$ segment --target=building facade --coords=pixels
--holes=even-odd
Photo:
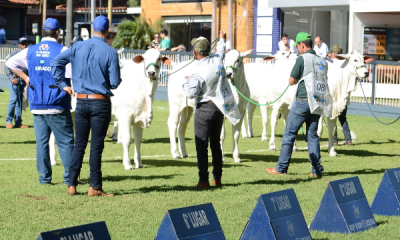
[[[166,28],[169,32],[169,36],[171,39],[171,48],[183,44],[189,51],[190,39],[202,36],[206,37],[211,43],[215,39],[211,39],[212,33],[212,0],[147,0],[141,2],[142,13],[148,21],[153,22],[160,19],[164,20]],[[239,1],[232,1],[232,39],[227,39],[232,42],[232,48],[242,51],[253,49],[253,34],[254,0],[243,0]],[[216,12],[216,29],[217,34],[221,30],[229,31],[228,26],[228,0],[216,0],[217,5]]]

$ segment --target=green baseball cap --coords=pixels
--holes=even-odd
[[[209,53],[210,51],[210,44],[208,40],[206,38],[202,37],[197,37],[199,38],[194,38],[191,40],[191,44],[196,52],[198,52],[205,55]]]
[[[311,39],[312,38],[311,35],[305,32],[299,32],[296,37],[296,42],[292,45],[295,46],[300,42]]]

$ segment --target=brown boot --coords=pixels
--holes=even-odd
[[[13,127],[12,123],[7,123],[6,126],[6,128],[10,129],[14,128]]]
[[[14,126],[14,128],[29,128],[29,126],[24,125],[20,125],[18,126]]]
[[[106,194],[103,190],[102,188],[96,188],[90,187],[88,192],[88,196],[94,196],[111,197],[115,195],[113,194]]]
[[[210,186],[209,182],[198,182],[198,184],[194,187],[198,189],[203,189],[210,188]]]
[[[75,195],[77,193],[76,190],[76,186],[68,186],[67,193],[69,195]]]
[[[212,186],[213,185],[217,187],[221,187],[222,185],[221,180],[213,180],[212,182]]]

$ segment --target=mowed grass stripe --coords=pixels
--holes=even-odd
[[[122,164],[122,146],[106,139],[102,166],[105,191],[117,194],[115,198],[87,198],[88,185],[78,186],[79,195],[73,197],[67,196],[62,177],[63,166],[53,166],[53,186],[39,186],[35,161],[0,161],[0,184],[1,188],[0,201],[0,239],[36,239],[39,232],[73,226],[98,221],[106,221],[112,239],[153,239],[166,211],[170,209],[211,202],[215,208],[227,239],[239,239],[260,194],[294,188],[308,225],[311,223],[329,181],[355,176],[359,176],[369,203],[371,203],[385,170],[389,168],[399,167],[399,155],[400,131],[398,125],[383,126],[370,117],[348,115],[350,129],[358,136],[354,146],[337,146],[338,157],[330,158],[326,147],[322,147],[322,161],[325,169],[324,178],[317,180],[310,180],[306,175],[311,171],[306,143],[299,132],[297,144],[301,150],[293,154],[288,176],[271,176],[266,174],[265,167],[274,167],[279,157],[279,151],[269,151],[269,142],[262,142],[260,137],[262,129],[259,109],[255,111],[254,131],[255,137],[250,139],[240,139],[241,164],[234,164],[231,153],[226,153],[223,177],[224,188],[199,191],[192,188],[198,182],[196,154],[194,140],[193,119],[189,124],[186,136],[186,141],[189,157],[185,159],[171,159],[167,120],[169,115],[167,102],[154,101],[154,117],[152,125],[144,131],[142,150],[144,168],[131,171],[125,171]],[[32,115],[29,111],[23,113],[23,123],[33,128],[27,129],[5,129],[5,121],[10,93],[0,94],[0,135],[0,159],[35,159],[36,153]],[[311,232],[313,239],[398,239],[400,218],[375,216],[379,224],[378,228],[361,233],[349,235],[315,232]],[[228,152],[232,151],[230,123],[227,123],[227,138],[223,149]],[[280,119],[277,129],[277,148],[280,149],[284,125]],[[88,182],[89,174],[88,160],[85,158],[81,176],[82,180]],[[325,128],[321,144],[327,143],[327,132]],[[339,139],[343,141],[343,133],[339,130]],[[131,144],[130,155],[134,155],[134,148]],[[89,157],[89,145],[85,157]],[[114,127],[110,123],[110,131]]]

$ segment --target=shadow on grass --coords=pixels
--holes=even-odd
[[[326,171],[322,174],[328,176],[332,176],[348,174],[354,175],[373,174],[382,174],[385,172],[386,168],[377,169],[373,169],[367,168],[369,169],[365,169],[354,171],[350,171],[348,172],[344,171],[336,172]]]
[[[378,221],[376,222],[378,226],[383,225],[389,222],[386,220],[380,220],[382,221]]]
[[[273,155],[268,155],[268,152],[270,151],[264,151],[262,155],[256,154],[240,154],[241,161],[244,162],[251,162],[255,161],[266,162],[270,162],[274,163],[278,162],[279,156]],[[291,163],[306,163],[311,161],[307,158],[292,158],[291,161]],[[232,158],[232,154],[225,154],[225,156]]]
[[[151,166],[158,167],[196,167],[198,166],[197,161],[191,162],[193,161],[186,161],[183,159],[166,160],[162,159],[157,160],[153,159],[142,159],[143,164],[145,168],[150,168]],[[242,164],[238,164],[232,163],[232,164],[228,162],[228,163],[223,164],[223,168],[238,167],[251,167]],[[122,164],[123,159],[114,159],[110,160],[102,160],[102,162],[121,162]],[[209,166],[210,167],[212,166],[211,159],[210,157]],[[134,163],[133,159],[131,159],[131,163]]]
[[[374,157],[378,156],[391,157],[400,156],[397,154],[383,154],[375,152],[373,152],[366,150],[345,149],[341,149],[337,152],[340,154],[342,154],[348,156],[366,157]]]
[[[152,139],[142,139],[142,144],[155,143],[171,144],[170,143],[170,139],[168,138],[156,138]],[[106,137],[105,142],[112,142],[117,143],[117,141],[114,141],[110,138]],[[185,142],[194,140],[191,138],[190,138],[185,138]],[[131,144],[134,144],[134,138],[131,138]]]
[[[376,142],[372,140],[371,140],[368,142],[359,142],[361,143],[356,142],[356,145],[379,145],[391,143],[400,143],[400,141],[396,141],[391,139],[388,139],[387,142]]]
[[[32,141],[27,141],[13,142],[6,142],[0,143],[1,144],[36,144],[36,140],[30,140]]]
[[[305,182],[316,181],[316,179],[310,178],[304,178],[290,179],[286,179],[285,180],[286,176],[274,176],[274,180],[268,179],[259,180],[251,182],[247,182],[244,184],[255,185],[259,185],[276,184],[280,184],[278,185],[287,184],[297,184]]]
[[[181,176],[178,174],[173,174],[171,175],[167,175],[149,176],[137,176],[133,175],[119,176],[106,176],[102,178],[105,181],[116,181],[133,180],[148,180],[163,179],[168,180],[166,179],[171,179],[177,176]]]

